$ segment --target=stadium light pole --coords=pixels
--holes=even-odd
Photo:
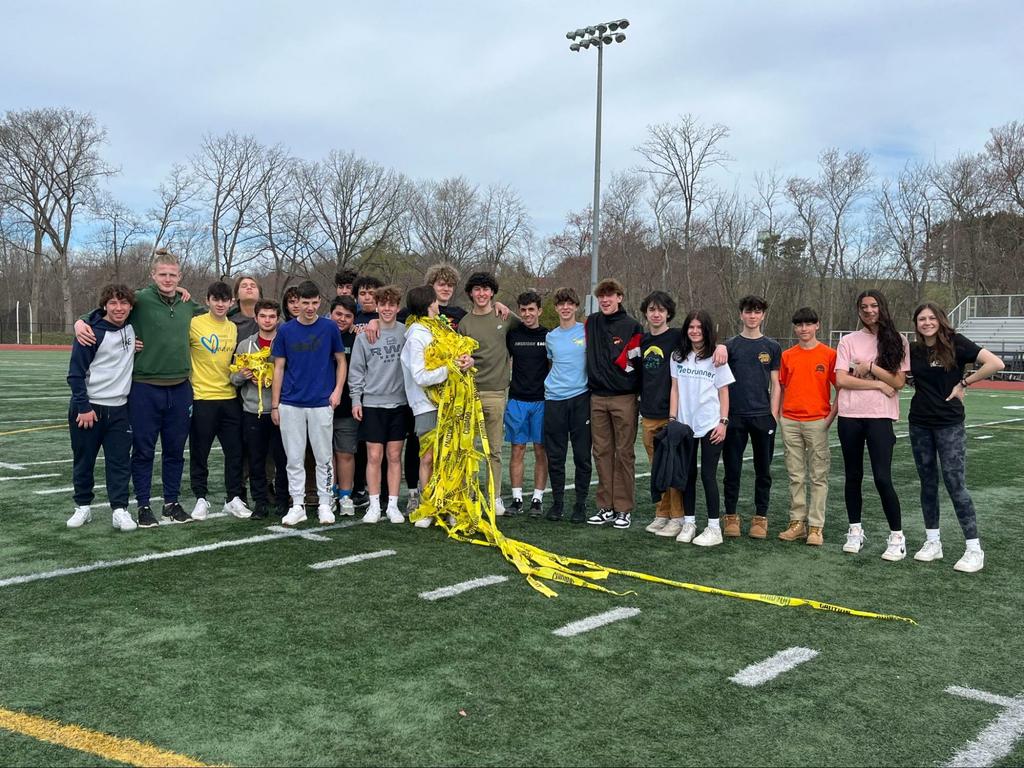
[[[603,51],[606,46],[624,42],[627,37],[621,31],[629,26],[628,19],[620,19],[566,32],[566,38],[571,41],[570,50],[576,52],[594,47],[598,52],[595,145],[594,194],[592,216],[591,289],[587,309],[588,313],[596,311],[596,298],[594,294],[598,280],[599,256],[600,208],[600,172],[601,150],[603,64]]]

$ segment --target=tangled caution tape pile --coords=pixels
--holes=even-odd
[[[274,371],[274,365],[270,357],[270,347],[264,347],[255,352],[238,353],[235,357],[235,361],[229,367],[231,373],[238,373],[244,370],[250,370],[253,375],[253,381],[258,389],[258,416],[263,414],[263,390],[272,386]]]
[[[499,549],[505,558],[515,566],[533,588],[548,597],[558,596],[548,583],[561,583],[617,595],[634,594],[631,590],[619,593],[600,584],[613,574],[700,592],[787,607],[807,606],[816,609],[867,618],[917,623],[911,618],[854,609],[810,599],[776,595],[740,592],[662,578],[639,572],[608,567],[588,560],[560,555],[505,536],[498,528],[495,518],[493,481],[488,471],[488,488],[484,490],[478,481],[481,463],[486,461],[488,446],[483,414],[472,373],[460,371],[457,360],[477,347],[476,341],[455,332],[441,318],[410,318],[409,323],[418,322],[430,330],[433,338],[425,353],[426,369],[448,368],[447,380],[429,388],[427,394],[438,407],[437,428],[421,438],[421,454],[433,450],[433,473],[421,496],[421,504],[409,518],[414,522],[429,516],[455,540]]]

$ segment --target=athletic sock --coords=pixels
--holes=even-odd
[[[897,535],[901,537],[903,537],[903,533],[902,529],[898,529],[900,530],[891,530],[891,534]]]
[[[940,529],[926,529],[926,541],[933,541],[937,542],[940,541]]]
[[[398,506],[399,496],[388,496],[388,509],[398,510]]]
[[[343,499],[352,495],[352,489],[344,489],[338,488],[338,495],[339,499]]]
[[[533,494],[533,499],[535,500],[542,501],[544,494],[544,489],[534,489]]]
[[[708,528],[716,530],[720,530],[720,518],[709,518],[708,523]]]
[[[695,525],[695,515],[684,515],[683,520],[684,524],[689,523],[687,524]]]
[[[522,501],[522,487],[513,487],[511,490],[513,500]]]
[[[369,511],[375,511],[380,512],[380,494],[376,495],[369,495]]]
[[[972,539],[967,539],[965,543],[967,551],[981,551],[980,542],[980,538],[974,538]]]

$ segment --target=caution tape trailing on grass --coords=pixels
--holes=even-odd
[[[428,395],[438,407],[437,427],[421,439],[421,453],[433,449],[433,473],[421,496],[421,504],[410,518],[413,522],[429,516],[456,541],[497,548],[535,590],[548,597],[556,597],[557,593],[549,584],[566,584],[616,595],[635,594],[632,590],[620,592],[600,584],[612,574],[694,591],[787,607],[807,606],[816,609],[860,617],[917,623],[906,617],[860,610],[804,598],[741,592],[667,579],[635,571],[611,568],[588,560],[560,555],[505,536],[498,528],[495,517],[493,480],[489,472],[486,493],[479,483],[479,465],[486,460],[488,446],[481,403],[477,397],[474,376],[459,369],[457,359],[477,348],[476,340],[455,333],[443,320],[436,318],[410,318],[409,323],[419,322],[431,331],[434,339],[424,352],[426,369],[448,368],[446,381],[428,389]],[[479,438],[481,450],[474,444]]]

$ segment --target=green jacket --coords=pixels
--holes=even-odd
[[[191,371],[189,332],[192,317],[207,310],[192,300],[185,302],[181,300],[180,294],[175,294],[172,300],[165,300],[160,294],[156,286],[152,284],[136,292],[136,302],[129,317],[137,337],[143,341],[143,350],[135,356],[133,380],[168,380],[189,378]]]

